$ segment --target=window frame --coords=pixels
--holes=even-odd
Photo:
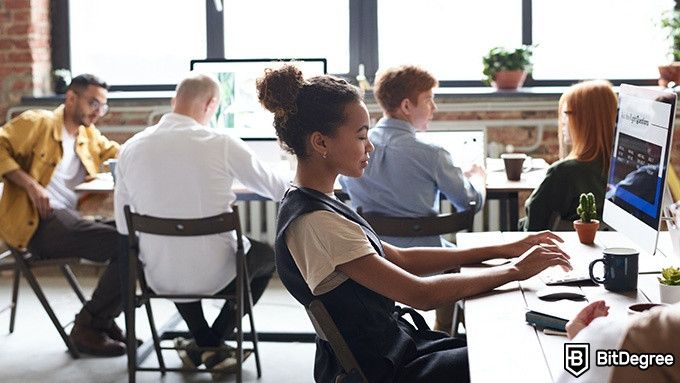
[[[372,77],[379,67],[378,46],[378,13],[377,0],[349,0],[349,73],[336,74],[353,81],[357,75],[359,64],[363,64],[369,81],[374,81]],[[50,7],[52,47],[52,67],[71,69],[70,60],[69,0],[50,0]],[[227,12],[228,9],[217,10],[216,0],[206,0],[206,59],[224,59],[224,18],[221,12]],[[532,27],[532,0],[522,0],[521,12],[522,16],[522,44],[529,45],[533,44]],[[116,84],[111,86],[111,91],[163,91],[174,90],[176,84],[154,84],[136,85]],[[528,76],[525,82],[525,87],[568,86],[582,79],[552,80],[535,80],[532,76]],[[489,87],[480,80],[440,80],[440,87]],[[637,85],[657,85],[657,79],[608,79],[615,86],[625,83]],[[675,9],[680,9],[680,0],[675,0]]]

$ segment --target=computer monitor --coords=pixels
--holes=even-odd
[[[233,130],[233,134],[243,139],[254,138],[264,138],[275,139],[276,135],[273,125],[273,115],[261,106],[257,98],[256,79],[262,76],[266,68],[277,68],[292,61],[300,68],[305,77],[309,77],[326,74],[327,70],[326,60],[321,58],[306,58],[302,59],[219,59],[191,60],[190,69],[215,75],[221,85],[221,102],[211,123],[215,127]]]
[[[617,120],[603,213],[603,219],[605,223],[628,237],[643,250],[651,254],[655,254],[663,204],[668,203],[663,201],[667,170],[671,153],[676,103],[676,93],[639,87],[623,84],[619,90],[619,95]]]

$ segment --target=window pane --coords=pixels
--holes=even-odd
[[[349,72],[349,0],[291,0],[287,1],[273,0],[224,0],[225,57],[231,59],[256,58],[327,58],[328,72],[337,74]]]
[[[205,1],[184,0],[70,0],[69,6],[70,12],[71,65],[73,74],[94,73],[111,85],[174,84],[190,69],[190,60],[206,58],[206,50]]]
[[[489,0],[467,1],[434,0],[418,2],[416,7],[412,0],[378,0],[379,63],[381,68],[405,64],[414,64],[419,65],[430,71],[440,80],[482,80],[482,58],[492,47],[501,46],[512,48],[521,45],[521,0]]]
[[[658,24],[664,9],[672,9],[674,1],[670,0],[573,0],[556,4],[553,0],[533,0],[533,42],[539,46],[534,50],[534,79],[589,79],[594,78],[617,79],[649,79],[658,77],[657,66],[665,62],[668,49],[663,32]]]

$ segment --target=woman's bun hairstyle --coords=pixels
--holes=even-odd
[[[284,145],[284,149],[293,154],[299,155],[290,143],[298,132],[292,132],[287,123],[290,116],[297,112],[297,98],[300,91],[305,84],[302,72],[297,67],[287,64],[278,69],[267,68],[263,77],[256,79],[256,86],[260,103],[268,110],[274,114],[274,125],[276,133],[280,140]]]
[[[362,97],[358,89],[341,79],[326,75],[313,77],[305,81],[302,73],[295,65],[286,64],[278,69],[266,69],[263,77],[257,79],[256,86],[260,103],[268,110],[274,113],[274,126],[278,137],[284,148],[289,152],[301,158],[306,158],[306,138],[315,131],[328,135],[334,134],[336,128],[341,126],[345,119],[345,107],[352,102],[360,102]]]

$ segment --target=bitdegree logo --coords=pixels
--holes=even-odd
[[[675,356],[671,353],[633,353],[627,350],[609,349],[604,350],[595,350],[595,365],[599,367],[632,366],[644,371],[651,367],[669,367],[675,365]],[[564,369],[572,375],[577,378],[590,369],[590,343],[564,343]]]
[[[612,349],[608,350],[596,350],[596,366],[633,366],[637,367],[641,370],[647,370],[649,367],[658,366],[662,367],[667,366],[673,366],[675,362],[674,354],[670,353],[666,354],[660,353],[632,353],[626,350],[620,350]]]

